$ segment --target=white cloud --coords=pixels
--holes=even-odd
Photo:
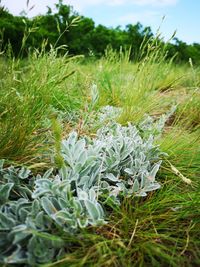
[[[169,6],[177,4],[178,0],[131,0],[130,2],[133,4],[140,5],[144,5],[142,6],[146,5],[155,6],[161,7],[159,6]]]
[[[106,1],[106,4],[112,6],[117,6],[121,5],[126,4],[126,1],[122,0],[114,0],[112,1]]]
[[[175,5],[177,4],[179,0],[69,0],[64,2],[69,3],[73,5],[73,6],[78,5],[82,7],[93,6],[102,4],[107,5],[113,6],[122,5],[127,5],[127,4],[131,5],[148,6],[160,7],[165,6],[170,6]]]
[[[143,11],[134,13],[130,13],[123,16],[119,17],[118,22],[119,20],[119,24],[134,24],[138,22],[141,22],[142,24],[146,24],[148,25],[152,23],[153,22],[157,22],[159,24],[161,21],[163,16],[162,15],[162,14],[156,11],[152,11],[146,10],[147,11]]]

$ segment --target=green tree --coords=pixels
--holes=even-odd
[[[126,25],[127,39],[126,41],[129,46],[131,46],[131,58],[134,59],[138,59],[140,51],[140,47],[144,39],[145,36],[147,40],[151,37],[153,36],[153,34],[150,27],[143,27],[143,25],[139,22],[134,25],[130,24]]]
[[[2,38],[2,49],[5,50],[9,43],[10,44],[12,45],[12,48],[15,55],[17,55],[19,52],[21,48],[22,44],[22,40],[24,35],[25,27],[25,22],[28,20],[24,17],[19,17],[11,15],[5,8],[0,6],[0,30]]]

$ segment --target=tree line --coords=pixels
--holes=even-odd
[[[103,25],[95,25],[95,22],[90,18],[84,16],[80,16],[71,6],[63,4],[63,0],[60,0],[55,6],[57,11],[53,12],[49,6],[46,14],[29,18],[24,13],[20,16],[15,16],[11,14],[2,6],[0,6],[0,32],[1,36],[0,40],[1,50],[5,50],[11,47],[11,50],[14,56],[27,56],[31,49],[40,49],[45,44],[47,51],[52,46],[57,47],[66,44],[69,54],[76,55],[84,54],[86,56],[90,56],[92,55],[97,58],[103,55],[107,46],[111,46],[115,50],[119,50],[120,47],[127,48],[131,48],[131,59],[137,59],[142,42],[154,36],[150,27],[144,27],[141,23],[129,24],[123,29],[119,26],[115,28],[109,28]],[[195,65],[200,63],[200,44],[198,43],[188,44],[174,37],[173,43],[167,43],[168,57],[170,58],[176,55],[175,58],[176,62],[188,62],[190,57]]]

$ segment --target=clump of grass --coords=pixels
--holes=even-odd
[[[187,91],[184,101],[181,102],[178,108],[177,114],[176,117],[176,121],[182,125],[187,129],[193,129],[199,130],[200,122],[200,89],[198,88],[192,88],[188,90]]]
[[[8,71],[1,82],[0,105],[0,123],[1,127],[0,134],[0,158],[5,158],[9,160],[22,161],[27,161],[31,158],[37,157],[40,149],[45,147],[49,126],[46,122],[56,110],[65,112],[66,114],[75,110],[79,110],[82,105],[84,95],[81,89],[77,88],[76,81],[70,80],[73,86],[68,81],[76,70],[72,66],[71,59],[67,55],[62,57],[57,57],[57,50],[51,50],[48,54],[36,52],[28,58],[25,64],[20,60],[12,60],[1,59],[6,61]]]
[[[158,40],[154,40],[152,43],[150,42],[143,47],[141,53],[143,55],[141,61],[132,63],[129,58],[129,51],[121,51],[118,53],[109,48],[108,49],[105,56],[97,62],[93,64],[93,68],[87,69],[88,72],[92,73],[92,78],[98,86],[99,92],[99,106],[111,105],[124,108],[119,120],[120,123],[124,124],[131,120],[135,123],[140,122],[146,112],[152,114],[165,112],[167,108],[169,108],[170,103],[165,103],[162,93],[180,87],[185,73],[184,68],[174,66],[172,61],[166,61],[166,51],[162,44]],[[144,50],[147,50],[147,54],[144,56]]]
[[[200,155],[199,151],[200,147],[200,140],[198,131],[191,132],[185,129],[178,126],[174,126],[166,131],[166,132],[159,141],[161,149],[169,155],[168,159],[172,164],[174,166],[185,176],[194,180],[194,185],[197,181],[198,184],[197,176],[198,178],[200,174],[200,169],[199,165],[200,159]],[[171,169],[170,165],[166,163],[170,169]]]

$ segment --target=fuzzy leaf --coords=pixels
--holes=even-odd
[[[94,224],[98,223],[97,222],[100,217],[100,213],[98,207],[94,204],[96,203],[94,203],[88,199],[87,198],[84,202],[88,212]]]
[[[54,218],[54,216],[57,212],[56,208],[55,207],[50,200],[46,197],[42,197],[41,202],[42,207],[49,216],[51,217],[53,216]]]
[[[8,201],[11,189],[13,188],[14,184],[12,183],[8,183],[4,185],[0,185],[0,204],[2,204]]]

